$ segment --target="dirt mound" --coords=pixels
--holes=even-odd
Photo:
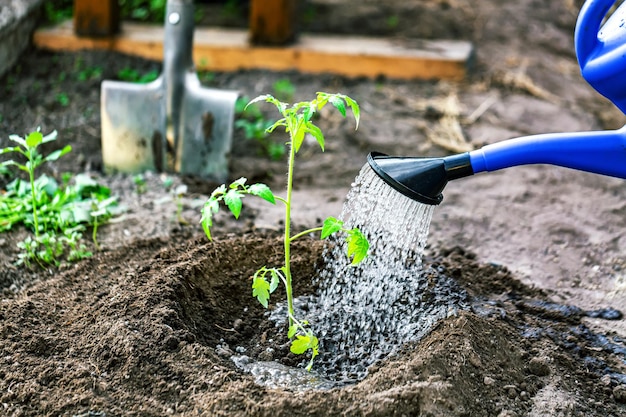
[[[275,329],[264,316],[264,309],[251,297],[249,278],[259,266],[282,260],[280,239],[256,234],[207,243],[204,237],[141,240],[129,247],[102,253],[40,283],[2,303],[0,333],[1,403],[8,404],[7,415],[76,415],[90,411],[113,415],[257,415],[371,415],[386,416],[402,414],[439,415],[497,415],[509,411],[519,413],[546,411],[546,407],[564,407],[581,415],[607,415],[620,409],[612,396],[612,388],[625,378],[623,366],[607,350],[595,345],[590,331],[573,333],[571,327],[583,328],[579,317],[541,317],[544,310],[519,308],[543,300],[542,293],[525,287],[501,267],[476,264],[472,256],[458,250],[444,251],[433,266],[458,277],[459,283],[492,282],[491,291],[485,292],[486,286],[469,286],[475,308],[443,321],[422,341],[404,347],[401,352],[371,367],[367,378],[357,384],[327,391],[270,389],[256,385],[252,376],[237,370],[230,357],[238,351],[256,358],[270,347],[275,353],[273,359],[291,366],[298,362],[288,351],[283,329]],[[312,291],[311,282],[323,248],[319,241],[304,241],[296,245],[294,271],[300,284],[295,291],[301,294]]]

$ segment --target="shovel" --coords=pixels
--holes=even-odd
[[[194,8],[192,0],[168,0],[165,14],[164,57],[162,74],[154,81],[147,84],[140,84],[112,81],[103,81],[101,89],[102,153],[105,172],[140,173],[148,170],[160,172],[165,171],[196,175],[218,181],[226,181],[228,174],[228,160],[231,148],[235,103],[239,93],[202,87],[196,74],[192,58],[194,23]]]

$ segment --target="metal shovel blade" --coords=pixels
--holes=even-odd
[[[238,92],[203,88],[196,75],[192,57],[194,22],[193,0],[168,0],[166,9],[164,39],[164,57],[162,74],[155,82],[145,85],[107,81],[102,84],[101,106],[103,159],[106,171],[141,172],[146,170],[179,172],[224,181],[228,175],[228,160],[231,148],[235,102],[238,96]]]
[[[166,115],[163,81],[161,77],[146,85],[112,81],[103,81],[101,89],[102,153],[105,172],[110,173],[116,172],[137,173],[147,171],[163,171],[166,166],[166,143],[165,139]]]
[[[181,111],[181,129],[180,138],[176,152],[177,156],[175,170],[180,173],[197,175],[221,182],[226,181],[228,174],[228,165],[231,148],[235,107],[235,103],[239,94],[232,91],[202,88],[195,73],[188,73],[185,82],[185,91]]]

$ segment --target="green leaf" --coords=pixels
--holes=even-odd
[[[325,141],[325,139],[322,130],[311,122],[307,120],[306,125],[306,132],[311,134],[317,141],[320,146],[321,150],[324,151]]]
[[[9,137],[9,139],[21,145],[25,148],[27,148],[27,145],[25,139],[17,135],[13,134],[12,133]]]
[[[311,335],[297,335],[295,340],[293,340],[290,347],[290,351],[295,354],[301,354],[305,353],[308,349],[313,349],[313,345],[317,338]]]
[[[336,95],[331,95],[329,98],[329,102],[335,107],[337,108],[344,118],[346,115],[346,110],[345,105],[343,99],[342,99]]]
[[[270,94],[265,94],[267,95],[261,95],[251,100],[248,104],[244,110],[249,106],[254,103],[261,101],[263,101],[271,103],[275,105],[281,114],[284,113],[286,108],[287,104],[282,102],[278,100]]]
[[[352,257],[351,265],[355,265],[361,262],[367,255],[369,248],[369,243],[366,237],[362,233],[359,229],[355,228],[348,232],[347,242],[348,244],[348,248],[347,253],[348,257]]]
[[[321,239],[324,239],[336,232],[341,230],[343,227],[343,222],[333,217],[328,217],[323,224],[321,235]]]
[[[211,198],[216,198],[225,193],[227,189],[225,184],[222,184],[213,191],[211,195]]]
[[[257,298],[257,299],[266,309],[268,306],[268,302],[270,295],[270,284],[262,277],[260,277],[255,274],[252,285],[252,295]]]
[[[305,121],[309,122],[317,111],[317,105],[316,101],[313,101],[309,103],[308,102],[306,107],[304,107],[303,114]]]
[[[296,126],[295,132],[293,132],[293,145],[296,153],[298,152],[304,140],[305,134],[306,133],[301,123],[297,123]]]
[[[296,333],[298,328],[296,324],[294,324],[290,326],[288,330],[288,338],[290,339],[294,337]]]
[[[18,147],[8,147],[0,149],[0,155],[7,153],[15,152],[19,152],[20,148]]]
[[[354,100],[347,96],[343,96],[346,102],[350,107],[353,113],[356,123],[355,131],[358,127],[360,119],[360,109],[358,103]]]
[[[242,197],[240,191],[234,189],[230,189],[224,196],[224,201],[227,206],[237,220],[239,216],[242,208]]]
[[[317,102],[317,109],[320,110],[328,103],[329,96],[327,93],[321,92],[317,92],[317,97],[315,101]]]
[[[275,122],[271,125],[265,129],[265,132],[270,133],[272,133],[276,128],[280,126],[287,127],[287,124],[285,118],[284,118]]]
[[[264,95],[260,95],[249,101],[245,107],[244,106],[244,111],[250,106],[254,103],[261,101],[268,101],[272,98],[273,98],[270,94],[266,94]]]
[[[266,185],[262,183],[257,183],[252,185],[248,188],[248,192],[253,195],[257,196],[271,203],[271,204],[275,204],[275,198],[270,188]]]
[[[209,240],[212,240],[210,229],[212,225],[212,218],[213,214],[217,213],[219,209],[219,203],[213,199],[209,199],[202,208],[201,213],[202,214],[201,219],[201,224],[206,235]]]
[[[58,160],[58,158],[68,153],[73,149],[70,145],[66,145],[63,149],[59,150],[57,150],[49,154],[44,160],[45,162]]]
[[[43,140],[43,135],[41,132],[37,131],[35,132],[31,132],[26,138],[26,146],[30,148],[34,148],[41,144]]]
[[[217,200],[210,198],[205,204],[205,208],[206,208],[212,212],[214,214],[216,214],[219,210],[219,203]]]
[[[244,186],[247,180],[245,177],[242,177],[236,180],[231,183],[229,188],[234,189],[238,188],[239,187],[244,188]]]
[[[311,344],[311,350],[312,352],[311,357],[309,363],[305,369],[310,372],[312,368],[314,360],[319,353],[319,342],[317,337],[313,336],[313,338]]]
[[[269,292],[272,293],[277,289],[279,284],[280,280],[278,273],[275,269],[271,269],[270,271],[272,277],[269,288]]]
[[[41,143],[45,143],[56,140],[57,136],[57,132],[55,129],[54,131],[47,135],[43,137]]]

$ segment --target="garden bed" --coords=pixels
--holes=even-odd
[[[363,381],[326,390],[262,386],[232,362],[233,353],[295,366],[300,362],[290,353],[282,329],[275,329],[251,294],[249,277],[259,266],[281,262],[282,247],[278,237],[280,211],[247,197],[240,221],[218,216],[210,243],[200,229],[200,204],[217,184],[197,178],[171,176],[174,183],[189,187],[182,200],[184,224],[178,221],[176,202],[159,174],[145,175],[146,187],[140,194],[131,175],[103,176],[100,151],[99,84],[129,67],[141,74],[159,70],[160,64],[105,52],[53,53],[30,49],[0,83],[0,146],[7,146],[9,133],[25,134],[39,125],[45,133],[57,128],[60,137],[47,150],[71,143],[73,151],[45,168],[50,175],[86,172],[112,189],[126,208],[125,214],[99,230],[100,247],[92,258],[46,270],[27,270],[13,265],[18,253],[16,245],[28,232],[19,228],[0,236],[0,409],[8,415],[127,416],[197,415],[216,416],[436,415],[447,416],[617,416],[626,413],[626,325],[618,312],[626,303],[626,206],[624,181],[545,165],[521,167],[455,181],[448,185],[442,205],[435,209],[424,264],[455,280],[466,293],[469,306],[436,325],[427,336],[374,365]],[[342,92],[358,100],[362,114],[360,129],[334,112],[324,112],[318,123],[327,136],[326,152],[320,153],[315,144],[304,143],[296,173],[294,230],[316,226],[325,216],[338,215],[348,190],[371,149],[395,155],[444,155],[525,134],[619,128],[626,118],[584,83],[578,73],[571,40],[579,2],[560,1],[538,6],[533,1],[427,2],[320,2],[321,31],[337,32],[341,22],[354,33],[364,29],[404,38],[430,36],[470,39],[478,46],[473,77],[462,83],[355,79],[257,71],[202,75],[204,85],[237,90],[250,97],[274,91],[276,81],[287,79],[294,86],[293,100],[309,100],[316,91]],[[246,176],[253,182],[263,181],[279,193],[284,183],[285,161],[267,159],[259,145],[236,130],[230,179]],[[297,295],[315,293],[313,279],[322,263],[322,243],[308,237],[293,248]],[[434,18],[416,24],[424,6]],[[260,107],[267,118],[275,117],[269,107]],[[357,26],[358,16],[369,24]]]

